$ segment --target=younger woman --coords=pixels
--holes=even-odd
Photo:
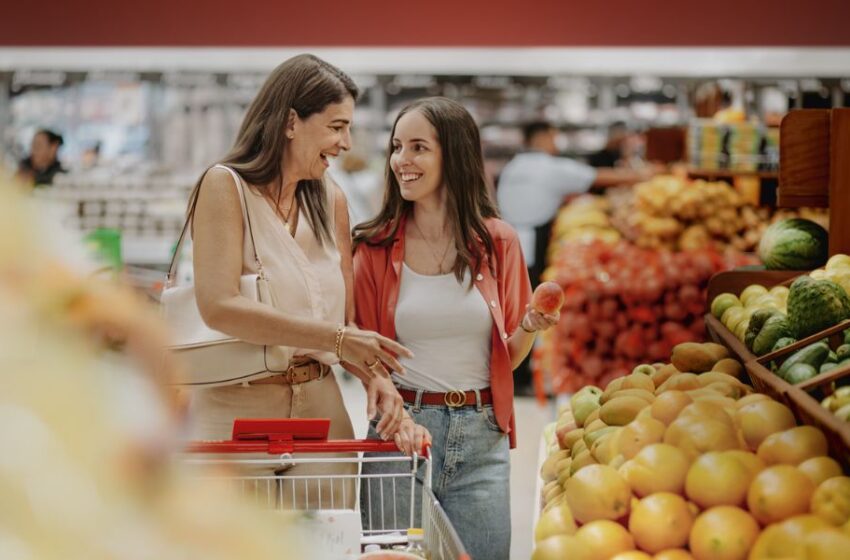
[[[400,357],[407,374],[393,377],[412,419],[430,432],[432,441],[433,489],[473,559],[508,559],[510,547],[509,448],[514,446],[513,385],[512,371],[531,350],[536,332],[557,323],[557,315],[543,315],[529,308],[531,289],[526,267],[515,231],[500,219],[487,191],[478,127],[468,112],[458,103],[445,98],[428,98],[410,104],[399,113],[392,131],[386,173],[387,190],[382,210],[375,219],[355,228],[355,301],[357,325],[398,341],[414,353],[414,358]],[[361,492],[361,509],[373,527],[382,523],[405,527],[410,493],[398,487],[394,502],[384,491],[384,505],[375,481],[365,478]],[[393,463],[366,463],[364,474],[392,472]],[[429,437],[419,430],[413,448]]]

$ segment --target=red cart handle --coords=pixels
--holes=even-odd
[[[344,453],[367,452],[399,452],[396,442],[373,439],[327,440],[330,419],[235,419],[233,430],[233,436],[231,440],[189,442],[184,450],[190,453],[266,453],[270,455],[278,455],[288,453]],[[427,443],[422,448],[420,456],[429,457],[430,447]]]

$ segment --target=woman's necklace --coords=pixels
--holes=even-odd
[[[272,201],[272,204],[277,214],[283,221],[285,226],[290,232],[290,234],[294,236],[294,229],[291,224],[292,214],[297,205],[296,193],[293,193],[290,204],[285,213],[276,202]]]
[[[438,252],[434,250],[431,244],[418,225],[415,220],[412,220],[414,225],[418,232],[422,237],[425,243],[429,250],[432,254],[437,262],[438,268],[438,274],[443,274],[443,263],[445,260],[449,250],[452,244],[450,239],[444,250],[441,257],[438,256]]]

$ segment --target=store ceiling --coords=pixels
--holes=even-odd
[[[445,46],[475,47],[584,46],[796,46],[850,46],[850,3],[845,0],[774,0],[715,0],[706,3],[684,0],[583,0],[481,1],[432,0],[414,3],[384,0],[304,1],[257,0],[243,4],[222,0],[147,0],[143,2],[117,2],[113,0],[61,1],[47,2],[6,2],[0,20],[0,46],[159,46],[286,47],[395,46],[418,47]]]

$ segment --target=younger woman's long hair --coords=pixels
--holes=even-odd
[[[498,212],[490,196],[486,183],[479,129],[471,115],[460,103],[444,97],[431,97],[415,101],[402,109],[395,120],[390,137],[385,174],[386,187],[382,209],[375,218],[354,228],[354,245],[361,243],[379,246],[389,246],[396,235],[401,218],[411,212],[414,203],[402,199],[398,182],[390,164],[396,125],[405,114],[418,110],[429,121],[436,131],[442,154],[442,179],[447,192],[447,214],[454,238],[457,256],[453,270],[458,282],[462,282],[465,271],[470,269],[472,278],[479,272],[484,255],[493,256],[494,242],[485,224],[485,219],[498,217]],[[489,268],[495,269],[492,257]]]
[[[264,193],[279,204],[282,194],[280,185],[273,184],[283,176],[282,163],[283,153],[288,140],[285,131],[291,108],[302,119],[323,111],[329,105],[342,102],[347,96],[357,100],[359,91],[352,79],[338,68],[313,55],[304,54],[290,58],[273,70],[250,105],[243,120],[232,149],[219,163],[232,168],[248,183],[261,190],[272,191]],[[327,198],[322,180],[300,180],[297,185],[295,195],[302,208],[306,209],[307,220],[319,242],[334,242],[328,217]],[[203,176],[200,177],[189,199],[189,212],[192,214]]]

